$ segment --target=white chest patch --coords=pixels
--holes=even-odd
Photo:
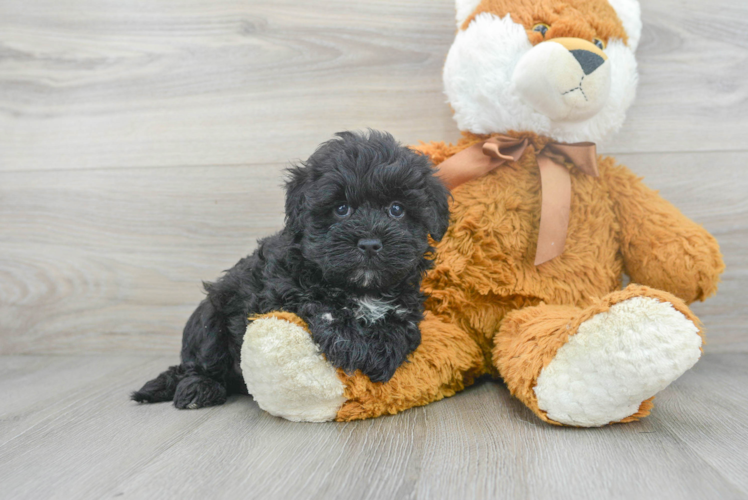
[[[395,314],[400,315],[407,313],[407,309],[394,305],[394,299],[389,299],[370,297],[366,297],[355,299],[357,306],[355,313],[355,319],[362,320],[367,324],[373,324],[385,318],[390,311],[394,311]]]

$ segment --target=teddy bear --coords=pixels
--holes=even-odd
[[[387,383],[374,383],[360,373],[346,373],[331,366],[319,352],[301,318],[279,310],[250,322],[242,348],[241,366],[248,389],[260,407],[277,416],[298,421],[345,421],[391,414],[451,396],[486,374],[502,380],[511,392],[541,420],[554,425],[592,427],[638,420],[651,412],[654,396],[692,367],[702,354],[703,326],[687,305],[714,295],[724,265],[716,240],[614,159],[596,155],[596,145],[620,128],[635,95],[638,78],[635,53],[642,29],[638,0],[456,0],[457,33],[443,69],[444,90],[462,135],[457,143],[431,142],[413,147],[431,159],[452,194],[450,228],[436,247],[434,267],[424,278],[422,290],[428,296],[421,343]],[[624,288],[624,274],[631,280]]]

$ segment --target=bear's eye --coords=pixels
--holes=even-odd
[[[596,37],[593,41],[594,45],[596,45],[599,49],[603,50],[605,48],[605,44],[601,39],[597,38]]]
[[[335,207],[333,211],[336,216],[340,218],[346,218],[351,215],[352,211],[351,207],[345,203],[341,203]]]
[[[539,23],[535,25],[534,25],[532,29],[532,31],[539,32],[544,38],[549,28],[549,26],[543,23]]]
[[[396,219],[402,218],[405,214],[405,210],[403,206],[396,202],[390,205],[388,212],[390,216]]]

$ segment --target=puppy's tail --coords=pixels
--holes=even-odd
[[[185,377],[185,371],[183,365],[177,365],[170,367],[156,378],[148,382],[139,390],[131,393],[131,399],[140,403],[155,403],[159,402],[172,401],[174,397],[178,383]]]

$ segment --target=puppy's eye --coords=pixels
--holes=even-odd
[[[351,215],[352,211],[352,210],[348,204],[342,203],[335,207],[333,211],[336,216],[340,218],[345,218]]]
[[[397,219],[402,218],[405,214],[405,210],[403,206],[401,204],[397,203],[392,203],[389,208],[388,212],[390,216]]]
[[[533,26],[532,31],[539,32],[544,38],[546,34],[549,28],[550,27],[546,24],[542,23],[538,23]]]
[[[601,39],[597,38],[596,37],[593,41],[594,45],[596,45],[599,49],[603,50],[605,48],[605,44]]]

